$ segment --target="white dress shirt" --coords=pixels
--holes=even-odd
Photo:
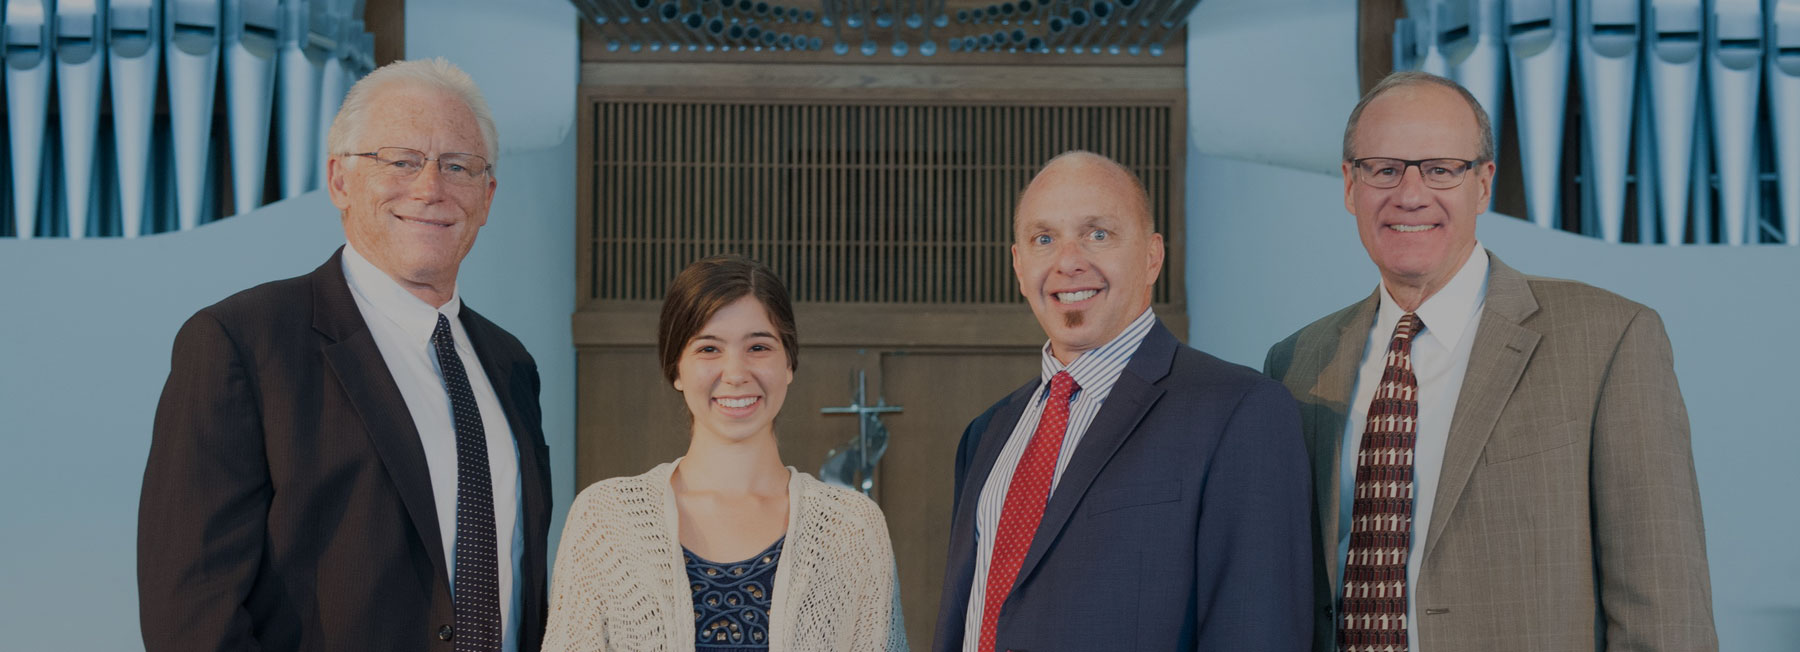
[[[440,313],[446,317],[481,416],[488,447],[496,532],[512,535],[496,537],[498,559],[511,561],[499,564],[503,651],[516,652],[518,645],[519,586],[515,583],[523,547],[523,529],[518,517],[521,501],[517,448],[506,415],[460,321],[460,297],[454,292],[446,304],[435,308],[416,297],[346,243],[342,258],[346,279],[357,306],[405,402],[423,445],[449,577],[454,578],[457,499],[457,450],[453,414],[431,339]]]
[[[998,528],[1007,490],[1015,470],[1036,429],[1048,399],[1050,380],[1058,372],[1067,371],[1079,388],[1071,397],[1069,417],[1047,500],[1053,496],[1065,469],[1097,412],[1156,320],[1152,310],[1147,308],[1116,337],[1101,347],[1085,352],[1065,367],[1053,355],[1048,341],[1042,350],[1040,386],[1012,432],[982,487],[976,514],[976,563],[967,606],[963,647],[964,652],[978,652],[986,597],[986,583],[994,547],[992,534]]]
[[[1469,258],[1450,281],[1416,309],[1424,328],[1412,341],[1411,362],[1419,387],[1417,429],[1414,454],[1414,509],[1410,551],[1407,562],[1407,627],[1412,652],[1420,652],[1416,618],[1416,585],[1450,428],[1485,299],[1489,262],[1485,249],[1477,242]],[[1342,570],[1347,557],[1355,486],[1356,464],[1369,407],[1386,365],[1386,352],[1395,329],[1405,312],[1382,285],[1379,310],[1367,342],[1345,428],[1338,471],[1340,506],[1337,555],[1340,575],[1335,598],[1342,598]]]

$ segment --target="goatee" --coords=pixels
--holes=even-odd
[[[1073,312],[1067,312],[1063,314],[1064,321],[1067,328],[1075,328],[1079,327],[1083,324],[1085,311],[1075,311]]]

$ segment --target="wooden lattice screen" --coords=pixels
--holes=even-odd
[[[1042,162],[1066,149],[1087,149],[1111,156],[1134,170],[1146,184],[1159,231],[1170,235],[1170,217],[1179,215],[1180,151],[1178,107],[1163,102],[1138,105],[863,103],[662,100],[591,97],[588,181],[590,224],[584,301],[655,301],[679,269],[698,257],[726,251],[749,254],[771,265],[788,283],[797,302],[985,304],[1021,302],[1007,252],[1015,196]],[[1180,281],[1166,270],[1153,301],[1180,301]]]

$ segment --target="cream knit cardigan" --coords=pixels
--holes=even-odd
[[[584,651],[678,652],[694,650],[694,609],[679,537],[679,521],[670,479],[679,459],[638,476],[613,478],[592,485],[578,496],[567,519],[554,570],[545,652]],[[774,578],[769,628],[771,651],[890,652],[907,650],[894,560],[885,520],[878,506],[860,493],[825,484],[789,466],[789,519],[783,551]]]

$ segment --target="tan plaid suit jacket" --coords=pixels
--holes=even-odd
[[[1649,308],[1583,283],[1522,275],[1492,256],[1485,302],[1451,427],[1435,500],[1421,564],[1413,573],[1418,636],[1414,651],[1697,651],[1717,649],[1701,512],[1685,409],[1673,370],[1672,351],[1659,316]],[[1338,580],[1339,455],[1349,403],[1380,298],[1375,295],[1310,324],[1270,349],[1264,369],[1298,399],[1315,480],[1315,651],[1334,650],[1333,604]]]

